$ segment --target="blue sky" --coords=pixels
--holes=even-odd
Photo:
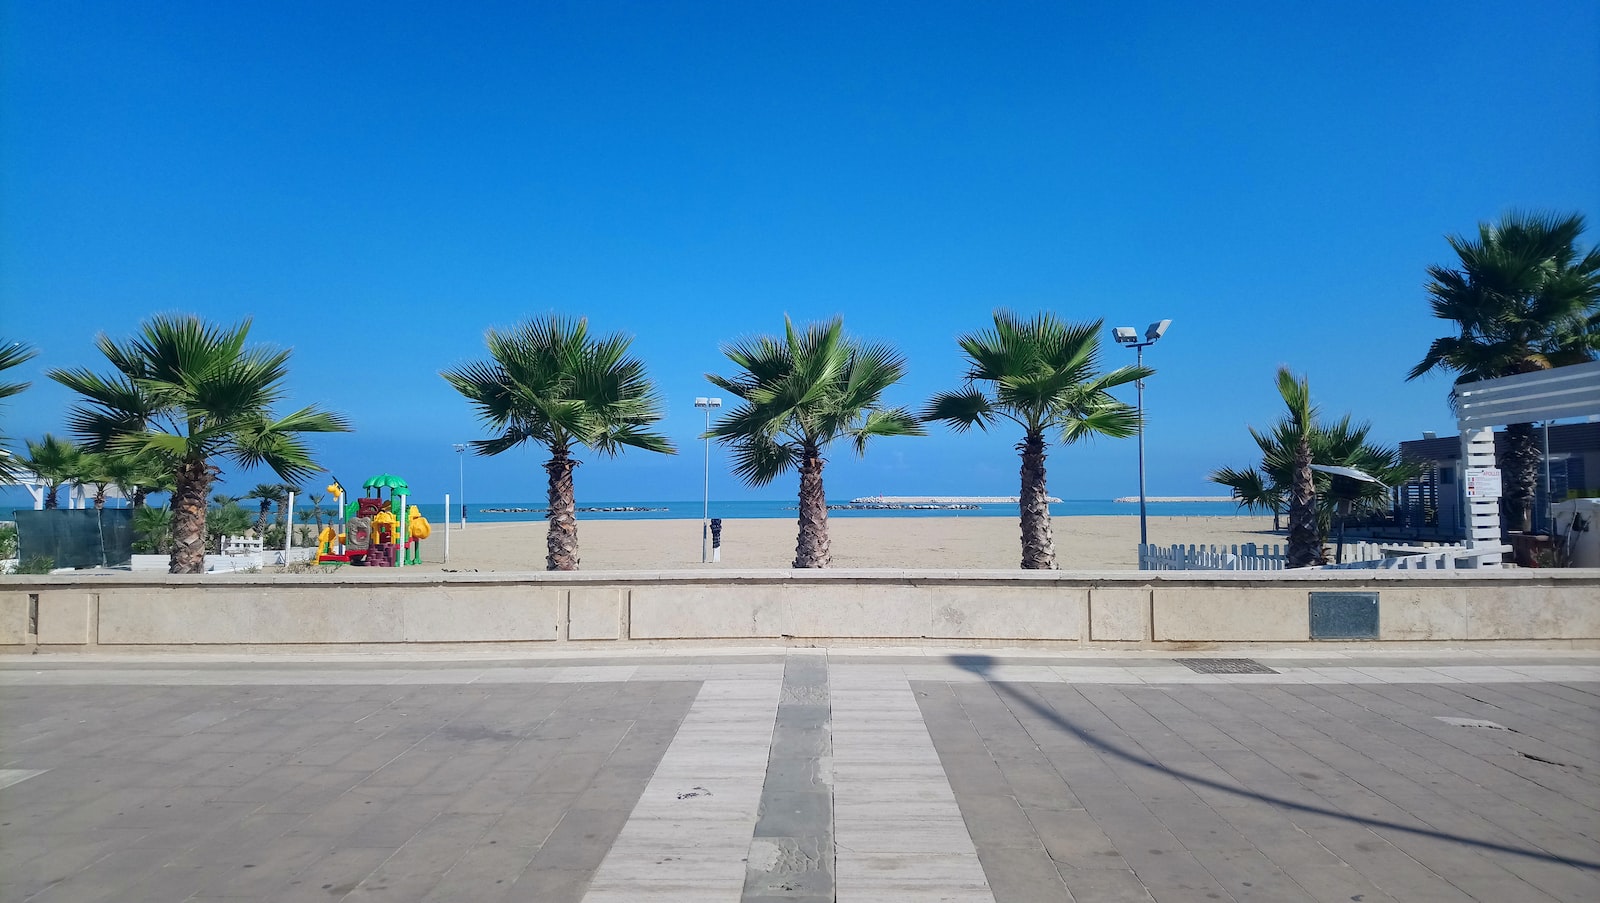
[[[402,474],[428,499],[457,491],[455,443],[485,435],[437,371],[484,355],[483,330],[556,309],[632,335],[670,405],[663,427],[683,453],[583,459],[579,500],[695,499],[701,490],[704,372],[729,372],[719,342],[841,314],[853,334],[897,345],[911,372],[888,400],[913,406],[960,381],[959,334],[983,327],[996,306],[1139,327],[1169,316],[1171,332],[1147,354],[1148,484],[1152,495],[1219,494],[1205,474],[1256,460],[1245,427],[1278,416],[1272,375],[1281,363],[1307,376],[1323,410],[1368,418],[1386,443],[1452,429],[1445,376],[1405,384],[1404,375],[1443,329],[1425,306],[1425,267],[1452,259],[1444,239],[1513,208],[1584,212],[1600,241],[1600,11],[1593,2],[1265,4],[1063,3],[479,3],[475,4],[0,2],[0,335],[39,345],[31,390],[12,400],[3,431],[16,438],[61,430],[70,394],[41,376],[45,367],[104,366],[92,346],[97,331],[125,338],[152,312],[194,312],[221,322],[254,317],[254,339],[294,349],[291,400],[345,412],[358,431],[319,442],[321,460],[349,485],[384,470]],[[829,494],[1015,494],[1019,469],[1011,433],[955,436],[937,427],[928,438],[882,441],[862,461],[838,447],[826,475]],[[1103,498],[1137,492],[1135,442],[1105,440],[1053,452],[1049,488],[1063,498]],[[464,462],[469,501],[542,499],[541,454],[528,450]],[[752,491],[736,485],[713,450],[712,497],[788,497],[793,480]],[[242,491],[265,476],[229,469],[228,484]],[[1106,342],[1105,363],[1131,363],[1133,353]]]

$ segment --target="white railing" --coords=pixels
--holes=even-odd
[[[1253,543],[1232,546],[1174,545],[1163,547],[1151,544],[1139,546],[1139,570],[1284,570],[1284,556],[1281,544],[1258,547]]]
[[[1499,566],[1504,553],[1511,550],[1510,546],[1493,544],[1473,547],[1457,546],[1423,547],[1382,546],[1386,556],[1376,559],[1348,560],[1343,563],[1326,565],[1321,569],[1391,569],[1414,570],[1460,570]]]
[[[1509,547],[1500,545],[1419,547],[1355,541],[1343,546],[1342,563],[1325,565],[1322,569],[1408,569],[1445,570],[1470,569],[1497,565],[1502,555]],[[1144,545],[1139,546],[1139,570],[1283,570],[1285,566],[1284,546],[1276,544],[1259,546],[1249,543],[1235,546],[1179,545],[1166,546]]]
[[[243,536],[224,536],[221,543],[221,554],[230,556],[237,555],[258,555],[264,551],[264,544],[262,539]]]
[[[205,559],[205,572],[210,573],[247,572],[258,571],[265,567],[283,565],[285,561],[283,550],[266,550],[247,554],[206,554]],[[131,563],[131,570],[142,572],[163,572],[167,570],[170,559],[168,554],[145,555],[134,554]],[[287,560],[291,562],[308,561],[315,549],[310,547],[291,548]]]

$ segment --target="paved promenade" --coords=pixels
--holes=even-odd
[[[896,903],[900,901],[1233,901],[1387,903],[1592,901],[1600,898],[1600,652],[1494,649],[1395,652],[1332,647],[1191,656],[910,650],[712,650],[423,661],[386,657],[262,658],[32,656],[0,658],[0,901],[609,901]]]

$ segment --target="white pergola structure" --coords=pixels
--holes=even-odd
[[[1521,423],[1600,416],[1600,360],[1535,372],[1460,384],[1453,391],[1461,441],[1467,511],[1467,543],[1470,548],[1500,547],[1501,525],[1499,505],[1500,483],[1494,455],[1493,427]],[[1481,561],[1479,566],[1498,566]]]
[[[14,481],[8,482],[0,480],[0,485],[16,485],[27,491],[32,498],[34,510],[43,510],[48,484],[26,470],[17,475]],[[76,483],[61,488],[67,488],[66,508],[71,509],[83,509],[91,506],[95,494],[86,484]],[[108,500],[126,498],[125,494],[114,483],[106,486],[106,496]]]

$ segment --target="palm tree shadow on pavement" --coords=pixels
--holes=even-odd
[[[1190,785],[1196,785],[1289,810],[1325,816],[1372,828],[1382,828],[1551,863],[1600,872],[1600,862],[1584,860],[1366,817],[1243,789],[1179,770],[1123,748],[1076,726],[1058,712],[1007,683],[993,678],[991,673],[997,662],[993,656],[978,654],[957,654],[947,657],[951,663],[980,677],[1003,698],[1018,703],[1039,717],[1055,725],[1095,751],[1136,765],[1165,773]]]

